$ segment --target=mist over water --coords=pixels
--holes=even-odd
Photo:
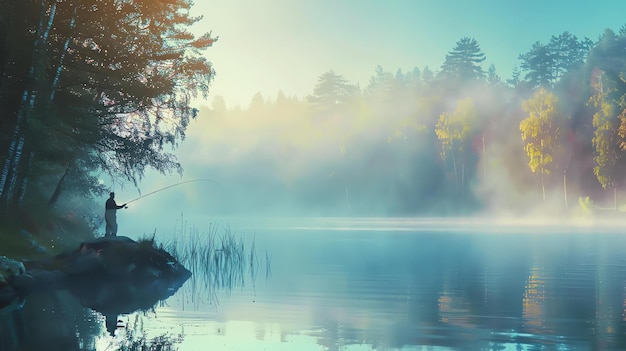
[[[262,268],[255,277],[246,273],[242,286],[213,291],[218,300],[212,299],[200,287],[195,296],[197,304],[192,308],[183,291],[146,318],[146,324],[155,331],[181,328],[185,333],[181,346],[185,351],[227,346],[242,350],[270,349],[275,350],[368,350],[381,349],[398,350],[431,348],[439,350],[470,350],[555,348],[565,350],[608,350],[626,347],[622,318],[625,297],[626,246],[621,237],[622,229],[610,223],[600,226],[525,225],[472,219],[356,218],[232,217],[229,226],[248,246],[253,240],[257,250],[271,255],[271,271],[267,276]]]

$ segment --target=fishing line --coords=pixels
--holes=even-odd
[[[151,192],[144,195],[140,196],[125,203],[126,204],[133,202],[148,196],[170,188],[188,183],[194,182],[198,182],[203,181],[212,182],[218,185],[219,185],[219,183],[215,181],[210,179],[206,179],[202,178],[203,179],[197,179],[189,180],[170,185]]]

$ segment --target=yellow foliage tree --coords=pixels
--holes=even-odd
[[[595,148],[596,152],[594,159],[595,163],[594,172],[603,189],[613,188],[614,205],[617,210],[617,196],[616,177],[620,172],[620,166],[619,162],[621,151],[619,147],[624,148],[617,137],[622,135],[623,129],[617,125],[620,119],[616,117],[616,109],[613,103],[607,98],[612,89],[606,87],[603,83],[604,77],[604,73],[598,74],[598,80],[592,83],[592,87],[595,91],[589,101],[597,110],[593,117],[594,136],[592,142]]]
[[[465,146],[477,119],[477,113],[474,102],[471,98],[466,98],[458,102],[456,110],[452,114],[445,112],[440,114],[438,121],[435,128],[435,132],[441,146],[441,156],[444,161],[451,159],[453,167],[455,179],[455,184],[458,184],[459,174],[458,167],[460,163],[461,170],[461,184],[464,188],[465,182],[465,157],[466,150]]]
[[[543,199],[545,200],[545,175],[550,175],[552,171],[551,168],[554,160],[553,156],[556,149],[559,130],[555,119],[560,115],[557,109],[558,98],[555,95],[542,88],[537,91],[533,97],[527,100],[523,101],[522,107],[525,112],[529,113],[529,117],[521,121],[519,126],[522,140],[525,144],[524,149],[529,158],[529,168],[534,173],[540,175]]]

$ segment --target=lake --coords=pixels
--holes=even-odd
[[[244,242],[247,261],[220,282],[200,271],[163,305],[139,317],[146,334],[156,336],[163,334],[173,335],[179,350],[619,350],[626,349],[626,242],[620,226],[576,226],[511,224],[467,220],[455,221],[443,219],[380,218],[230,219],[217,220],[213,225],[229,227],[232,233]],[[120,326],[114,338],[102,332],[96,335],[96,348],[109,351],[130,332],[136,316],[120,316]],[[181,232],[178,240],[200,240]]]

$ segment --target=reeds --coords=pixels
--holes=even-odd
[[[181,215],[181,224],[179,228],[175,229],[173,238],[160,246],[167,251],[182,264],[194,274],[181,289],[183,304],[183,308],[185,308],[186,299],[191,301],[195,309],[203,301],[213,304],[219,304],[218,291],[229,292],[236,288],[245,288],[247,277],[254,288],[256,283],[257,275],[261,263],[256,250],[256,239],[252,239],[249,249],[246,249],[246,244],[243,237],[235,235],[227,225],[222,227],[210,222],[207,231],[200,231],[197,227],[188,225]],[[265,256],[265,270],[267,279],[270,273],[271,258],[266,249]],[[206,299],[201,298],[206,295]]]

